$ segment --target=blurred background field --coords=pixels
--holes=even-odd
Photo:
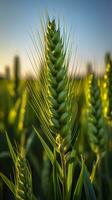
[[[39,121],[36,115],[31,106],[32,102],[32,92],[27,86],[28,80],[32,84],[36,84],[39,93],[41,91],[35,78],[31,77],[21,78],[21,68],[22,68],[19,56],[15,56],[13,64],[13,77],[10,76],[10,69],[6,68],[5,72],[0,78],[0,169],[8,178],[13,177],[13,172],[12,163],[9,154],[6,140],[4,132],[7,131],[12,144],[15,145],[19,145],[22,134],[26,136],[26,145],[27,157],[29,161],[32,170],[33,178],[34,193],[39,194],[42,198],[43,196],[42,188],[46,189],[45,188],[43,181],[45,177],[48,178],[49,168],[51,164],[44,154],[45,154],[41,145],[35,133],[34,134],[33,126],[41,129]],[[88,89],[88,78],[92,72],[92,64],[88,63],[85,67],[87,72],[85,76],[72,76],[71,81],[73,80],[73,87],[72,91],[76,100],[78,104],[78,134],[77,148],[78,152],[84,155],[86,160],[87,167],[91,171],[92,164],[95,158],[94,153],[90,150],[89,141],[87,138],[88,130],[87,105]],[[98,78],[100,88],[102,101],[103,105],[103,115],[105,116],[106,128],[106,133],[109,137],[107,150],[106,157],[106,161],[102,159],[101,169],[100,173],[102,183],[100,184],[103,186],[100,186],[102,195],[103,195],[102,199],[105,199],[109,191],[110,196],[111,195],[112,173],[111,175],[112,159],[112,135],[111,116],[107,115],[108,102],[108,98],[106,96],[108,88],[107,86],[106,79],[108,68],[111,63],[111,56],[108,52],[105,58],[105,73],[99,76],[97,74],[97,80]],[[12,199],[12,196],[8,189],[0,178],[0,199]],[[97,190],[99,186],[96,185]],[[107,198],[111,200],[111,197]],[[106,57],[108,58],[106,62]]]
[[[52,165],[45,152],[39,139],[34,131],[34,127],[38,129],[42,135],[45,141],[49,144],[47,137],[43,133],[39,118],[32,107],[34,102],[33,95],[33,91],[41,95],[43,88],[38,84],[42,74],[42,64],[38,61],[43,57],[42,34],[42,23],[47,12],[52,19],[56,18],[57,23],[60,18],[61,30],[65,40],[70,37],[71,46],[69,46],[72,51],[70,64],[74,64],[73,72],[77,68],[75,73],[71,74],[69,83],[73,83],[72,94],[74,98],[73,102],[77,110],[76,123],[76,142],[74,146],[79,159],[83,156],[85,163],[90,174],[95,166],[97,158],[96,153],[92,150],[88,134],[93,128],[93,133],[97,129],[102,131],[102,126],[105,135],[107,136],[106,151],[100,154],[100,163],[97,167],[95,178],[93,185],[97,200],[112,200],[112,123],[112,19],[112,0],[92,1],[70,0],[52,1],[48,0],[37,1],[23,0],[25,1],[4,0],[0,0],[0,86],[0,171],[4,174],[11,180],[15,180],[15,176],[14,165],[11,159],[5,133],[7,132],[15,151],[19,151],[19,146],[21,142],[21,138],[25,139],[25,143],[26,157],[30,165],[33,179],[33,190],[36,197],[43,200],[45,199],[52,200],[52,178],[51,174],[52,170]],[[100,127],[94,127],[94,123],[99,119],[92,119],[93,126],[89,129],[88,114],[88,108],[92,102],[98,111],[98,107],[102,113],[101,118],[104,118],[104,128],[101,121],[99,121]],[[0,200],[14,200],[13,195],[0,176]],[[95,85],[93,89],[90,82],[91,74],[95,74],[99,89],[97,94]],[[74,184],[75,186],[82,167],[76,166]],[[33,60],[33,55],[36,61],[37,73],[34,72],[30,58]],[[94,98],[94,94],[99,95],[99,99],[89,101],[90,96]],[[82,192],[81,200],[86,200]],[[92,138],[96,140],[97,134]],[[103,138],[98,137],[99,141]],[[36,53],[34,46],[36,44]],[[93,108],[93,113],[96,113]],[[85,191],[83,186],[82,191]],[[31,87],[28,87],[29,83]],[[49,145],[51,149],[53,148]]]

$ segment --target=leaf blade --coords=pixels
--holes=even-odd
[[[3,180],[8,187],[15,196],[15,186],[12,181],[9,180],[4,174],[0,172],[0,175]]]
[[[73,200],[80,200],[81,198],[83,184],[84,174],[84,170],[85,166],[83,158],[82,161],[82,166],[80,174],[76,185],[73,197]]]
[[[6,138],[8,145],[11,156],[14,163],[15,165],[16,161],[16,153],[14,151],[11,143],[8,135],[7,132],[5,132]]]

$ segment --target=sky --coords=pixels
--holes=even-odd
[[[80,71],[85,71],[85,62],[91,61],[98,70],[102,70],[104,65],[104,58],[105,52],[110,51],[112,54],[112,0],[50,0],[0,0],[0,72],[3,72],[6,66],[13,68],[13,61],[14,55],[19,55],[21,59],[21,63],[22,73],[27,73],[27,71],[31,69],[31,65],[26,51],[30,49],[32,43],[29,36],[29,32],[37,30],[40,30],[40,22],[41,16],[45,16],[46,11],[48,12],[50,17],[59,17],[61,22],[61,27],[65,22],[68,32],[72,32],[71,40],[74,40],[73,47],[73,55],[77,47],[77,56],[78,62],[80,66]]]

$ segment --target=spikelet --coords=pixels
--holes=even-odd
[[[54,19],[51,23],[49,20],[47,27],[46,35],[45,40],[46,45],[45,48],[45,54],[46,62],[48,73],[48,79],[49,97],[50,95],[49,101],[50,101],[51,119],[52,123],[54,132],[56,135],[60,135],[63,138],[67,137],[66,136],[71,134],[71,130],[70,123],[71,117],[69,101],[69,87],[67,73],[67,69],[65,65],[65,56],[64,47],[62,39],[60,35],[60,28],[56,29],[56,24]]]
[[[16,200],[31,200],[33,199],[32,194],[32,183],[31,172],[30,172],[28,164],[25,157],[25,153],[23,148],[21,148],[20,153],[18,153],[16,164],[16,195],[15,193]]]
[[[106,144],[107,140],[107,137],[105,129],[105,124],[102,111],[102,104],[100,94],[100,90],[98,85],[98,81],[94,74],[91,74],[89,79],[89,83],[88,106],[88,132],[89,140],[91,148],[94,153],[102,155],[100,154],[105,151]]]

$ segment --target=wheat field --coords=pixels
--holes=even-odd
[[[70,60],[70,47],[66,38],[62,32],[62,25],[55,20],[48,17],[43,25],[43,38],[41,46],[41,57],[37,51],[37,45],[35,40],[32,36],[32,41],[35,51],[39,57],[40,63],[36,63],[37,56],[29,55],[32,67],[35,73],[35,77],[31,76],[26,79],[21,79],[20,74],[20,60],[19,56],[14,57],[13,76],[12,80],[8,75],[8,71],[5,78],[0,80],[0,200],[9,200],[67,200],[112,200],[112,174],[111,170],[112,166],[112,58],[110,53],[106,53],[105,58],[105,71],[102,76],[98,76],[92,68],[88,66],[88,70],[86,75],[82,77],[77,77],[74,71],[69,72]]]

